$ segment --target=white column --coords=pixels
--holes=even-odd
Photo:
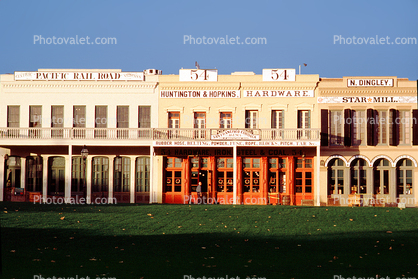
[[[316,199],[315,205],[317,206],[320,206],[320,167],[320,146],[319,144],[316,148],[316,172],[315,178],[316,177],[315,187]],[[327,192],[327,189],[326,190]]]
[[[136,160],[135,162],[136,157],[134,156],[130,156],[131,163],[130,168],[130,203],[135,203],[135,177],[136,175],[135,170]]]
[[[237,204],[237,147],[235,144],[233,147],[233,204]]]
[[[155,197],[154,197],[156,193],[154,193],[154,189],[157,189],[154,186],[153,172],[154,148],[152,144],[151,143],[150,150],[150,164],[149,168],[150,174],[149,180],[150,178],[149,184],[150,182],[150,187],[149,191],[150,197],[149,203],[151,203],[155,202]]]
[[[91,189],[92,175],[91,168],[92,160],[92,156],[88,156],[86,160],[86,182],[87,186],[86,193],[86,203],[89,204],[91,203]]]
[[[5,164],[4,155],[0,156],[0,201],[3,201],[4,199],[4,181],[3,177],[4,179]]]
[[[25,178],[26,176],[26,159],[25,157],[21,157],[21,175],[20,179],[21,183],[20,187],[26,189],[26,184],[25,186],[26,182]]]
[[[49,157],[48,156],[44,156],[43,159],[43,183],[42,192],[43,202],[46,202],[47,196],[48,178],[48,161]]]
[[[108,188],[109,186],[108,193],[108,203],[113,203],[113,186],[114,168],[114,160],[115,156],[109,156],[109,183]]]
[[[396,202],[396,192],[397,188],[396,183],[397,185],[396,176],[396,167],[392,167],[389,171],[389,185],[390,202]]]
[[[65,201],[66,201],[70,202],[71,194],[71,174],[72,156],[72,145],[69,145],[68,148],[68,156],[66,156],[65,163]]]

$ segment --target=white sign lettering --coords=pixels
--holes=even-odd
[[[387,86],[392,87],[393,85],[393,79],[348,79],[347,82],[347,86],[350,87],[378,87]]]
[[[263,81],[295,81],[295,69],[263,69]]]
[[[136,81],[144,81],[144,76],[143,72],[14,72],[15,80],[42,80],[46,81],[59,80],[75,80],[79,81],[94,80],[114,80],[129,81],[127,80]]]

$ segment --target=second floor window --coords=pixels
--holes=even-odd
[[[169,112],[168,115],[168,128],[180,128],[180,113],[178,112]]]
[[[7,127],[19,127],[20,125],[20,119],[19,114],[20,110],[20,106],[8,106],[7,109]]]
[[[29,127],[37,128],[42,126],[42,106],[30,106],[29,109],[29,115],[30,113],[29,120]]]
[[[220,128],[223,129],[228,129],[232,128],[232,112],[221,112],[220,115]]]
[[[245,113],[245,128],[253,129],[257,129],[258,127],[258,111],[254,110],[246,110]]]
[[[284,111],[282,110],[274,110],[272,111],[271,124],[271,128],[274,129],[283,129],[284,127]]]
[[[86,114],[86,106],[74,106],[73,109],[73,127],[76,128],[85,128],[86,126],[86,118],[85,120]]]

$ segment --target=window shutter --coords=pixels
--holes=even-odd
[[[138,128],[150,128],[151,126],[151,107],[149,106],[139,106],[139,110],[138,114],[139,118],[138,124]]]
[[[311,126],[311,112],[309,109],[308,114],[308,127],[304,127],[306,128],[309,128],[310,130]]]
[[[367,145],[373,146],[374,145],[375,133],[375,127],[374,110],[372,109],[367,109]]]
[[[328,110],[324,109],[321,109],[321,146],[328,146]]]
[[[413,135],[413,145],[418,145],[418,110],[414,109],[412,115],[413,115],[412,119]]]
[[[251,122],[250,117],[250,111],[246,110],[245,113],[245,128],[249,128],[250,126],[250,120]]]
[[[351,146],[351,140],[352,122],[352,111],[349,109],[345,109],[344,112],[344,124],[343,122],[344,128],[344,146]]]
[[[394,109],[390,109],[390,115],[389,119],[392,121],[388,124],[392,127],[388,130],[392,133],[391,137],[391,141],[389,143],[389,145],[393,146],[397,146],[399,143],[399,111]]]

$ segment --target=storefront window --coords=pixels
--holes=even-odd
[[[408,159],[404,159],[397,163],[397,197],[398,199],[400,195],[412,195],[413,193],[413,170],[414,168],[412,164],[412,161]]]
[[[344,169],[345,169],[343,160],[339,159],[334,159],[330,164],[330,165],[328,169],[329,180],[328,187],[328,195],[337,194],[344,194]]]
[[[106,157],[93,157],[92,162],[93,167],[92,178],[92,192],[108,192],[109,169],[109,159]]]

